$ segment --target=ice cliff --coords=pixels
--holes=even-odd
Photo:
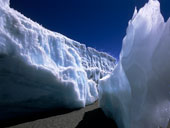
[[[103,52],[99,52],[92,48],[88,48],[84,45],[70,39],[58,33],[52,32],[44,28],[37,23],[34,22],[15,10],[9,7],[9,0],[0,0],[0,118],[2,118],[6,115],[6,110],[9,111],[15,108],[14,112],[20,111],[19,106],[25,108],[23,107],[39,108],[37,109],[44,108],[57,107],[76,108],[83,107],[96,101],[98,96],[97,86],[99,79],[110,73],[114,69],[115,63],[115,59]],[[3,109],[7,107],[8,109]]]
[[[151,0],[142,8],[138,12],[136,9],[132,18],[129,22],[126,35],[124,39],[119,63],[115,66],[115,59],[105,53],[96,51],[95,49],[87,47],[58,33],[52,32],[44,28],[13,9],[9,7],[9,0],[0,0],[0,120],[15,116],[11,114],[27,111],[26,108],[35,109],[40,109],[61,107],[72,108],[79,108],[92,103],[97,100],[99,95],[100,106],[106,114],[117,122],[119,128],[156,128],[161,127],[166,128],[170,117],[170,43],[170,18],[166,23],[160,12],[160,3],[156,0]]]
[[[117,122],[119,128],[160,128],[158,127],[166,128],[170,117],[170,18],[166,23],[160,12],[160,3],[156,0],[149,0],[149,2],[142,8],[138,12],[136,9],[132,18],[129,22],[126,35],[123,40],[123,45],[120,56],[120,61],[116,67],[112,74],[105,77],[99,82],[99,93],[100,105],[106,114]]]

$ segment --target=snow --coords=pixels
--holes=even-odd
[[[9,5],[9,0],[0,0],[0,4],[1,6],[5,6],[8,7]]]
[[[157,128],[159,127],[166,128],[170,117],[170,55],[170,18],[166,23],[160,12],[160,3],[156,0],[150,0],[147,4],[137,12],[136,8],[132,18],[129,22],[126,35],[123,40],[123,44],[120,56],[120,60],[116,67],[111,75],[107,75],[99,81],[99,95],[100,105],[107,116],[115,120],[120,128]]]
[[[19,107],[38,108],[38,109],[59,107],[72,108],[76,108],[85,107],[85,105],[91,104],[98,99],[98,94],[97,87],[99,79],[109,74],[113,71],[115,64],[115,59],[106,53],[99,52],[92,48],[87,48],[86,46],[68,38],[58,33],[47,30],[37,23],[34,22],[15,10],[9,7],[9,0],[0,0],[0,114],[0,118],[8,118],[9,114],[5,113],[8,112],[13,111],[17,112],[23,110]],[[5,106],[11,107],[4,110]],[[16,111],[12,109],[17,108]]]

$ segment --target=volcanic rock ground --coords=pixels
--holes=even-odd
[[[69,110],[59,110],[42,113],[37,115],[33,115],[28,117],[24,117],[19,119],[8,121],[10,122],[5,122],[2,124],[1,125],[2,127],[17,128],[92,128],[96,127],[101,128],[117,128],[117,127],[113,120],[110,119],[105,116],[103,112],[98,106],[98,102],[97,102],[93,104],[81,109],[71,111]]]

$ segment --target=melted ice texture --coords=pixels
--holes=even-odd
[[[0,0],[0,110],[5,106],[15,106],[19,105],[29,107],[42,108],[57,107],[76,108],[83,107],[96,101],[98,97],[97,87],[99,79],[112,72],[114,68],[115,64],[115,59],[109,55],[103,52],[99,52],[92,48],[88,48],[84,45],[70,39],[58,33],[52,32],[44,28],[13,9],[9,7],[9,0]],[[6,115],[1,113],[5,111],[0,111],[0,115]]]
[[[170,18],[166,23],[160,12],[160,3],[156,0],[150,0],[147,4],[137,12],[136,8],[132,18],[129,22],[126,35],[123,40],[123,45],[122,50],[120,56],[120,61],[116,67],[112,74],[102,79],[99,83],[99,93],[100,105],[106,114],[117,122],[119,128],[160,128],[158,127],[166,128],[170,117]]]

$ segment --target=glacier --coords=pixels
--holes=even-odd
[[[10,7],[10,0],[0,0],[0,119],[12,118],[15,114],[24,112],[26,108],[36,109],[57,108],[70,108],[70,109],[83,107],[94,102],[98,99],[98,89],[97,89],[99,80],[113,71],[116,61],[113,57],[103,52],[99,52],[96,50],[79,43],[66,37],[61,34],[47,30],[37,23],[26,17],[19,12],[11,8]]]
[[[163,17],[160,12],[160,5],[159,1],[155,0],[149,0],[138,12],[136,8],[135,10],[132,19],[129,21],[127,30],[126,35],[123,40],[123,44],[120,56],[120,60],[116,66],[112,74],[106,76],[99,81],[99,96],[100,106],[104,112],[107,116],[113,119],[117,122],[119,128],[166,128],[168,124],[170,117],[170,49],[170,18],[165,22]]]
[[[84,107],[95,102],[99,97],[99,105],[107,116],[113,119],[117,122],[119,128],[166,128],[170,117],[170,57],[170,18],[165,22],[163,17],[160,12],[160,3],[156,0],[151,0],[142,8],[138,12],[136,8],[132,18],[129,22],[126,34],[123,40],[123,44],[118,64],[116,64],[116,60],[111,56],[103,52],[100,52],[83,44],[68,38],[61,34],[48,30],[10,7],[10,0],[0,0],[0,121],[6,119],[15,117],[18,114],[29,113],[33,110],[37,111],[52,108],[71,108],[69,109]]]

